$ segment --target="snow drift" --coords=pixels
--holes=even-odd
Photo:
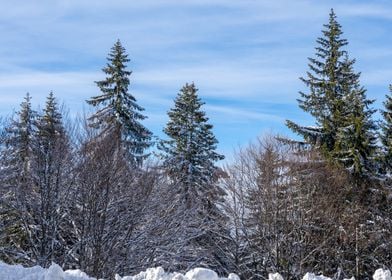
[[[63,271],[61,267],[56,264],[53,264],[47,269],[37,266],[26,268],[20,265],[10,265],[0,262],[0,279],[3,280],[97,280],[91,277],[79,270],[69,270]],[[196,268],[188,272],[184,275],[179,273],[167,273],[160,267],[156,268],[151,268],[134,276],[126,276],[122,277],[118,275],[115,276],[115,280],[241,280],[236,274],[229,274],[228,278],[219,278],[217,274],[212,270],[201,268]]]
[[[3,280],[97,280],[78,270],[69,270],[63,271],[61,267],[56,264],[53,264],[47,269],[37,266],[26,268],[20,265],[10,265],[0,262],[0,279]],[[219,278],[217,274],[212,270],[201,268],[196,268],[186,273],[185,275],[180,273],[167,273],[160,267],[155,268],[151,268],[134,276],[126,276],[122,277],[118,275],[115,276],[115,280],[241,280],[236,274],[231,274],[226,278]],[[389,270],[377,269],[373,276],[373,280],[392,280],[391,272]],[[332,279],[321,275],[317,276],[311,273],[307,273],[303,278],[303,280],[332,280]],[[271,280],[283,280],[283,277],[278,273],[270,273],[268,279]],[[353,280],[354,278],[349,279]]]
[[[71,270],[63,271],[61,267],[56,264],[52,264],[48,269],[41,268],[43,267],[35,266],[30,268],[26,268],[20,265],[8,265],[4,263],[0,262],[0,279],[3,280],[95,280],[95,278],[88,277],[85,273],[78,270]]]
[[[389,270],[377,269],[373,276],[373,280],[392,280],[391,273]],[[306,273],[302,280],[332,280],[331,278],[323,276],[324,275],[318,275],[318,276],[312,273]],[[278,273],[274,273],[276,274],[269,274],[268,280],[281,280],[285,279]],[[349,279],[344,279],[347,280],[355,280],[355,278],[353,277]]]
[[[238,276],[234,274],[229,274],[228,278],[219,278],[217,274],[213,271],[208,269],[200,268],[196,268],[188,272],[184,275],[180,273],[167,273],[160,267],[156,268],[150,268],[143,272],[142,272],[135,276],[129,276],[121,277],[116,274],[115,280],[241,280]]]

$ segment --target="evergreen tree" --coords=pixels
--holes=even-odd
[[[357,177],[368,176],[374,171],[375,154],[377,149],[376,142],[376,131],[377,127],[372,119],[372,115],[376,111],[368,107],[375,101],[366,98],[366,91],[359,83],[360,74],[353,71],[353,65],[356,60],[350,60],[346,57],[343,67],[343,76],[345,76],[344,83],[341,87],[345,93],[342,102],[341,124],[337,131],[335,149],[333,154],[335,159],[339,162]]]
[[[197,90],[194,84],[186,84],[181,90],[175,101],[175,106],[168,113],[170,119],[164,131],[169,136],[170,140],[164,141],[161,147],[166,154],[164,157],[164,164],[171,179],[177,185],[182,189],[178,191],[182,196],[183,201],[189,208],[196,204],[203,195],[213,191],[211,185],[214,179],[214,174],[216,171],[215,162],[224,158],[216,152],[217,141],[212,132],[212,125],[208,123],[208,119],[200,108],[203,104],[197,94]]]
[[[145,156],[145,151],[151,144],[151,139],[152,133],[139,122],[147,118],[141,113],[144,109],[136,103],[135,97],[129,93],[128,89],[130,82],[129,77],[132,72],[127,70],[126,63],[130,61],[125,49],[118,39],[112,48],[108,56],[108,63],[102,70],[107,76],[104,80],[95,82],[103,94],[90,98],[87,103],[96,107],[99,107],[98,111],[89,118],[91,126],[101,130],[101,136],[108,136],[117,141],[119,150],[124,150],[130,157],[131,162],[139,165]]]
[[[337,21],[335,13],[332,9],[329,16],[329,23],[324,25],[323,36],[317,39],[317,44],[315,58],[309,58],[309,65],[310,71],[307,72],[307,77],[301,79],[309,89],[309,93],[300,92],[301,99],[298,99],[299,107],[313,116],[316,123],[316,127],[307,127],[299,125],[291,121],[287,121],[287,125],[295,132],[304,137],[305,140],[311,144],[318,144],[327,156],[335,147],[337,128],[341,126],[342,103],[344,92],[342,92],[342,84],[344,81],[344,76],[342,76],[342,69],[346,52],[342,48],[348,44],[347,40],[341,38],[342,33],[341,26]]]
[[[0,155],[1,159],[0,176],[0,182],[1,186],[0,193],[0,215],[1,219],[0,228],[0,259],[10,262],[26,263],[26,254],[25,250],[30,250],[26,246],[26,241],[27,237],[22,218],[25,214],[26,208],[26,200],[28,196],[32,191],[32,175],[31,171],[33,142],[33,136],[35,132],[35,126],[36,112],[31,109],[31,96],[27,93],[25,99],[22,103],[16,119],[12,120],[10,124],[5,128],[4,141]]]
[[[227,254],[223,253],[227,245],[228,239],[228,233],[225,227],[226,217],[218,206],[225,193],[218,185],[216,180],[217,170],[215,163],[224,158],[216,150],[217,141],[212,131],[213,126],[208,123],[208,119],[201,107],[204,103],[198,98],[196,86],[192,83],[184,86],[176,98],[174,107],[168,112],[169,120],[164,131],[170,139],[161,143],[160,148],[164,151],[163,164],[169,177],[172,196],[169,209],[176,209],[170,213],[171,219],[170,223],[177,224],[175,231],[168,234],[171,239],[179,240],[181,244],[169,245],[174,256],[167,266],[171,269],[185,270],[197,266],[203,265],[217,270],[222,273],[228,268]]]
[[[389,86],[390,94],[391,95],[387,95],[384,103],[385,110],[381,112],[383,117],[383,121],[381,125],[381,142],[383,146],[383,159],[382,157],[383,168],[387,174],[391,174],[392,170],[392,85]]]
[[[291,121],[287,121],[287,125],[295,132],[303,136],[307,142],[321,148],[321,152],[328,160],[340,164],[349,170],[352,174],[359,175],[369,174],[370,170],[374,168],[374,157],[376,150],[375,139],[374,135],[376,127],[371,118],[374,111],[368,107],[374,102],[366,98],[366,90],[359,83],[360,74],[353,71],[354,60],[349,59],[346,51],[341,49],[348,44],[346,40],[341,38],[341,25],[337,22],[335,13],[332,9],[329,18],[329,23],[325,25],[324,36],[317,39],[316,58],[309,58],[309,64],[310,70],[307,74],[307,78],[300,78],[310,90],[309,94],[300,92],[302,98],[298,101],[301,109],[315,117],[316,127],[307,127],[301,126]]]
[[[6,173],[4,179],[6,179],[11,186],[16,187],[21,184],[25,186],[28,180],[31,166],[32,152],[32,140],[35,130],[35,126],[36,112],[31,109],[31,98],[28,92],[23,103],[22,102],[20,111],[17,114],[18,118],[12,121],[8,128],[6,128],[5,147],[3,155],[3,161],[6,165],[4,172]]]

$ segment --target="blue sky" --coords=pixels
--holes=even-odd
[[[378,99],[374,106],[379,109],[392,79],[392,3],[388,0],[363,1],[359,0],[322,1],[288,0],[164,0],[115,0],[111,1],[71,0],[26,1],[18,5],[13,1],[1,1],[0,25],[0,115],[8,115],[18,107],[26,92],[30,92],[35,107],[43,103],[48,93],[53,90],[55,94],[69,109],[72,115],[89,109],[84,101],[99,92],[93,81],[103,79],[101,69],[106,62],[106,55],[119,37],[132,59],[128,67],[133,71],[130,91],[144,108],[148,119],[144,123],[157,135],[162,137],[162,128],[167,120],[166,114],[179,90],[187,82],[195,82],[219,141],[219,151],[229,156],[238,145],[245,145],[264,133],[272,132],[291,135],[284,124],[285,118],[312,125],[312,119],[297,107],[298,90],[305,90],[298,78],[307,71],[307,57],[313,56],[316,38],[321,34],[322,25],[327,22],[330,8],[334,8],[349,44],[348,49],[350,56],[357,59],[355,70],[362,72],[362,83],[368,90],[368,97]]]

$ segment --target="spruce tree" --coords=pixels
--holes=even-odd
[[[38,130],[37,133],[37,139],[40,144],[39,146],[40,152],[49,153],[50,149],[54,149],[58,141],[67,141],[66,131],[63,124],[62,115],[60,111],[56,100],[53,93],[54,92],[50,92],[47,98],[45,107],[42,115],[38,118],[37,125]]]
[[[225,227],[226,217],[218,206],[222,200],[225,193],[219,186],[216,179],[217,171],[215,163],[225,157],[216,152],[217,140],[212,131],[213,126],[209,122],[202,108],[203,103],[197,94],[197,89],[193,83],[184,85],[176,99],[174,107],[168,112],[169,120],[164,130],[169,139],[161,143],[160,148],[164,152],[163,159],[163,165],[170,179],[170,186],[172,194],[170,204],[167,208],[176,210],[170,213],[171,217],[170,223],[177,224],[176,232],[168,234],[170,239],[178,240],[182,244],[175,247],[169,244],[175,257],[171,256],[169,268],[183,270],[202,265],[212,268],[222,273],[228,266],[228,262],[225,258],[226,254],[221,251],[227,249],[228,233]]]
[[[145,150],[150,147],[152,133],[139,122],[147,117],[141,113],[144,109],[138,105],[134,96],[130,94],[128,89],[130,82],[129,76],[133,73],[127,69],[127,64],[130,60],[126,51],[119,40],[112,47],[107,59],[108,63],[102,70],[106,75],[106,79],[96,82],[102,94],[93,97],[86,102],[94,107],[98,107],[98,111],[89,118],[91,126],[100,130],[100,136],[108,136],[118,142],[118,150],[124,150],[129,155],[132,163],[136,164],[140,164],[145,156]]]
[[[4,171],[8,174],[2,179],[7,179],[9,183],[15,187],[21,184],[26,185],[30,173],[32,154],[32,140],[35,129],[35,122],[37,115],[31,106],[31,97],[27,92],[25,99],[21,104],[21,108],[17,115],[17,119],[13,120],[6,130],[5,145],[5,149],[3,154],[3,163],[7,163]]]
[[[359,83],[360,74],[354,72],[353,67],[355,60],[349,59],[347,53],[343,48],[348,44],[347,40],[341,38],[342,33],[341,26],[337,21],[335,13],[332,9],[329,18],[329,23],[325,25],[324,36],[317,39],[316,58],[309,58],[309,64],[310,70],[307,74],[307,78],[300,78],[309,89],[309,93],[300,92],[301,97],[298,101],[300,108],[314,116],[316,127],[301,126],[291,121],[287,121],[288,127],[303,137],[308,143],[320,148],[323,155],[331,162],[338,163],[349,170],[353,174],[361,176],[370,172],[374,167],[374,158],[376,147],[374,134],[376,127],[371,118],[374,111],[369,106],[374,102],[366,98],[366,91]]]
[[[382,159],[381,158],[384,172],[390,175],[392,171],[392,85],[389,85],[390,95],[386,95],[386,99],[383,103],[385,110],[381,111],[383,119],[381,126],[381,134],[380,138],[382,145],[383,154]]]
[[[342,68],[346,51],[342,48],[348,44],[347,40],[341,38],[342,33],[341,26],[337,21],[335,13],[332,9],[329,15],[329,23],[324,25],[323,36],[317,39],[317,44],[315,58],[309,58],[309,70],[306,77],[300,78],[309,89],[309,93],[300,92],[301,99],[298,99],[299,107],[310,114],[315,120],[316,126],[308,127],[300,125],[288,120],[287,123],[288,127],[298,134],[304,137],[307,142],[321,147],[324,154],[329,156],[329,153],[334,150],[335,146],[337,128],[341,126],[342,99],[344,94],[342,91]]]
[[[175,101],[174,107],[168,112],[169,120],[164,131],[169,138],[169,140],[163,142],[161,146],[162,150],[166,153],[164,157],[164,164],[171,179],[183,189],[179,191],[183,196],[183,201],[188,207],[192,207],[202,195],[210,192],[213,176],[216,171],[215,162],[224,158],[216,152],[217,141],[212,132],[212,125],[208,123],[208,119],[205,115],[205,112],[201,110],[202,102],[197,95],[197,90],[194,84],[186,84],[181,90]]]

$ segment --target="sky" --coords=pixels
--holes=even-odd
[[[355,70],[362,73],[361,83],[368,91],[368,97],[376,100],[374,107],[380,109],[392,79],[392,2],[388,0],[267,0],[114,0],[110,1],[92,0],[50,0],[10,1],[0,0],[0,116],[8,116],[17,110],[27,91],[31,94],[34,108],[42,107],[49,92],[53,91],[60,103],[64,103],[72,116],[91,110],[84,100],[100,93],[94,82],[105,78],[101,70],[106,63],[106,56],[115,42],[120,39],[130,58],[129,69],[133,71],[131,78],[130,93],[134,95],[148,117],[143,123],[159,137],[164,137],[162,130],[167,121],[167,112],[173,105],[173,101],[182,86],[193,81],[199,90],[199,95],[205,103],[204,108],[219,142],[218,151],[228,156],[236,149],[247,144],[263,134],[276,133],[292,137],[291,132],[285,127],[285,120],[289,119],[302,124],[311,125],[314,121],[298,107],[296,99],[300,97],[298,91],[306,89],[299,79],[308,70],[306,58],[314,56],[315,41],[321,34],[323,24],[327,23],[330,9],[334,9],[343,28],[343,37],[349,40],[348,52],[351,58],[356,58]]]

